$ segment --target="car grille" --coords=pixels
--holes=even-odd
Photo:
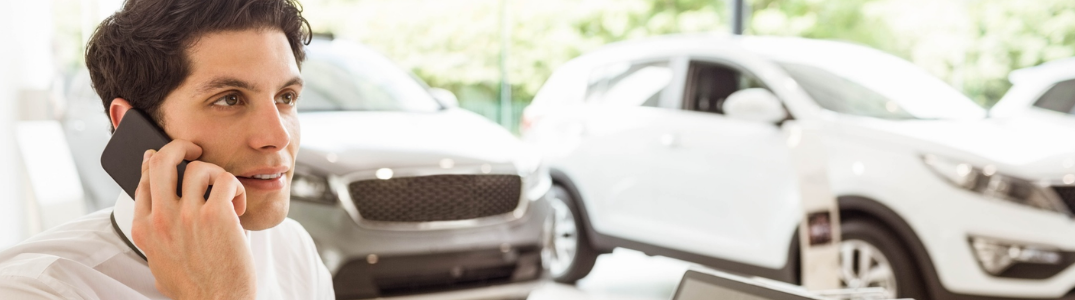
[[[502,251],[499,247],[492,249],[474,249],[462,252],[430,253],[412,255],[382,256],[376,264],[370,264],[365,256],[361,255],[341,266],[332,278],[337,299],[361,299],[400,296],[484,287],[538,279],[542,273],[540,247],[535,244],[514,248],[508,252]]]
[[[1075,212],[1075,186],[1052,186],[1053,190],[1058,194],[1070,211]]]
[[[350,194],[361,217],[365,220],[395,222],[420,222],[464,220],[504,214],[513,211],[520,204],[522,179],[516,175],[432,175],[430,176],[394,178],[386,180],[373,179],[351,182],[348,187]]]

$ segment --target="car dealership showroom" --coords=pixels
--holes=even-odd
[[[1075,299],[1075,0],[1043,0],[0,0],[0,108],[0,299],[227,299],[692,300]]]

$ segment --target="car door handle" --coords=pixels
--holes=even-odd
[[[664,134],[660,137],[660,143],[664,146],[670,148],[674,148],[678,146],[679,144],[679,138],[677,134],[668,133]]]

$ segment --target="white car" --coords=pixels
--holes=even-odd
[[[685,35],[618,43],[581,56],[558,69],[544,85],[523,117],[524,142],[542,150],[554,180],[554,233],[547,263],[555,280],[572,283],[588,274],[596,255],[621,247],[696,262],[732,272],[800,283],[797,232],[803,213],[783,125],[787,120],[818,125],[827,147],[829,180],[840,207],[842,234],[840,259],[843,284],[848,287],[885,287],[895,296],[925,299],[1075,298],[1075,224],[1071,212],[1075,204],[1074,136],[1069,129],[989,119],[985,110],[949,86],[902,59],[869,48],[845,43],[794,38]]]
[[[1075,128],[1075,58],[1069,58],[1050,62],[1037,66],[1014,71],[1009,75],[1009,79],[1013,86],[996,105],[991,108],[990,115],[995,117],[1033,119],[1054,122],[1059,126],[1066,126],[1070,128]]]

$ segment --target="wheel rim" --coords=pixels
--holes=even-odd
[[[887,291],[889,298],[896,298],[897,283],[892,266],[887,258],[880,250],[871,244],[861,240],[852,239],[841,241],[841,256],[840,277],[843,287],[851,289],[880,287]]]
[[[578,245],[578,232],[573,214],[564,201],[557,196],[550,201],[552,212],[547,219],[545,223],[545,229],[544,248],[542,252],[543,260],[550,272],[555,277],[560,277],[566,273],[575,259]]]

